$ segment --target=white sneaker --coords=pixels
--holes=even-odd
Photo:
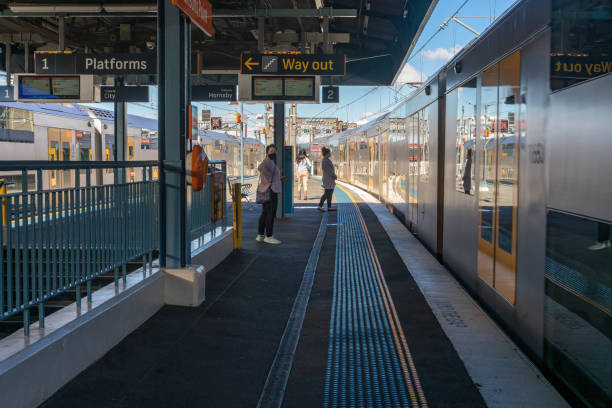
[[[257,235],[256,237],[256,241],[259,242],[264,242],[265,238],[265,236],[263,235]]]
[[[265,240],[264,238],[263,242],[271,244],[275,244],[276,245],[281,244],[281,241],[277,239],[272,236],[273,237],[265,237]]]
[[[603,242],[599,242],[587,248],[589,250],[600,250],[611,247],[612,245],[611,241],[609,240]]]

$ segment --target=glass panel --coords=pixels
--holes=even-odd
[[[418,186],[419,162],[419,148],[418,125],[418,114],[413,114],[407,118],[408,123],[407,126],[408,139],[409,155],[409,183],[408,188],[409,210],[409,218],[411,222],[415,224],[417,223],[418,197]]]
[[[499,84],[499,97],[497,130],[498,152],[497,197],[497,241],[495,259],[495,288],[512,303],[515,302],[516,268],[516,241],[518,190],[518,139],[515,134],[516,120],[519,114],[520,96],[520,54],[517,52],[504,60],[500,63]]]
[[[552,372],[573,389],[589,407],[612,407],[612,371],[609,366],[612,359],[612,249],[610,242],[610,222],[597,221],[549,210],[547,216],[546,287],[544,332],[545,338],[545,362]]]
[[[551,40],[551,89],[555,91],[579,82],[612,72],[612,0],[553,0]]]
[[[457,89],[458,104],[457,109],[456,157],[456,190],[462,193],[473,195],[475,190],[474,181],[474,169],[473,162],[476,139],[477,97],[477,79],[475,78]]]
[[[494,251],[495,241],[494,226],[496,225],[495,218],[496,159],[497,154],[496,133],[494,129],[497,118],[498,65],[482,73],[481,99],[480,103],[481,121],[481,131],[478,148],[479,158],[477,165],[480,184],[478,194],[479,227],[478,238],[478,275],[492,286],[494,283]]]
[[[430,116],[431,108],[428,106],[419,112],[419,123],[420,127],[419,129],[421,148],[420,180],[423,183],[429,183],[430,148],[429,144],[430,142]]]

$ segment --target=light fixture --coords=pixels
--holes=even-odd
[[[154,2],[149,4],[104,4],[103,6],[104,10],[110,13],[139,12],[157,12],[157,6]]]
[[[19,4],[12,3],[14,4],[9,4],[9,9],[15,13],[68,13],[72,12],[79,13],[97,13],[102,11],[102,4],[95,4],[91,5],[85,4]]]
[[[462,71],[463,64],[462,61],[457,61],[454,66],[454,70],[456,74],[460,74]]]

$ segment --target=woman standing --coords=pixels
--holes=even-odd
[[[324,189],[324,193],[321,198],[318,208],[319,211],[324,212],[323,205],[325,200],[327,200],[328,211],[336,211],[331,205],[332,197],[335,186],[335,181],[337,178],[332,161],[330,160],[331,152],[329,148],[323,146],[322,150],[323,158],[321,165],[322,169],[322,184]]]
[[[308,200],[307,196],[308,180],[311,173],[312,163],[308,157],[305,150],[302,149],[296,159],[296,172],[298,184],[298,199],[302,200],[302,190],[304,194],[304,200]]]
[[[281,191],[281,182],[280,169],[275,165],[276,155],[276,146],[272,144],[266,147],[266,157],[258,167],[260,173],[260,177],[257,192],[259,203],[259,196],[266,196],[269,190],[269,197],[266,201],[262,202],[262,212],[259,218],[258,234],[255,241],[273,244],[279,244],[282,242],[273,237],[273,226],[277,207],[278,195]]]

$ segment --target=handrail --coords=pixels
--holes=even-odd
[[[74,169],[105,169],[114,168],[137,167],[142,167],[159,166],[159,161],[36,161],[38,160],[22,161],[0,161],[0,171],[27,170],[42,170],[55,169],[59,170]]]

